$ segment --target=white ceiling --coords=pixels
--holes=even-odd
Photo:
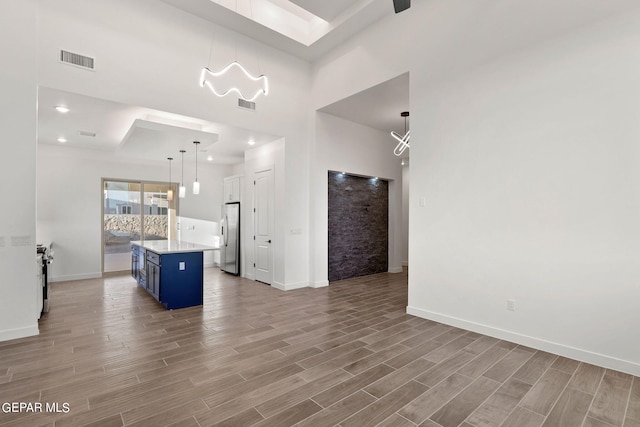
[[[203,142],[199,147],[203,157],[212,156],[216,164],[235,164],[241,162],[250,139],[254,140],[257,146],[279,139],[277,135],[262,134],[225,125],[140,107],[121,104],[40,86],[38,105],[39,143],[60,145],[58,137],[63,136],[68,140],[63,145],[113,151],[122,156],[148,160],[164,160],[168,157],[178,158],[180,149],[186,149],[185,158],[194,157],[194,139]],[[180,9],[263,42],[307,60],[312,60],[350,37],[386,14],[393,13],[392,0],[161,0]],[[404,131],[404,120],[399,113],[409,109],[409,78],[406,74],[326,107],[322,111],[384,131]],[[308,25],[307,31],[317,32],[315,41],[298,40],[271,28],[255,19],[259,14],[277,16],[291,27]],[[68,106],[71,111],[65,114],[57,113],[55,105]]]
[[[38,93],[38,143],[111,151],[123,157],[142,159],[149,161],[164,161],[168,156],[177,159],[180,155],[179,150],[186,150],[185,159],[195,158],[194,140],[200,141],[199,156],[203,160],[212,155],[215,164],[235,164],[243,161],[245,150],[249,148],[248,141],[253,140],[257,146],[277,140],[278,136],[266,134],[146,108],[122,104],[86,96],[44,87],[40,87]],[[56,111],[55,106],[67,106],[71,111],[63,114]],[[56,140],[63,135],[68,141],[62,144]],[[81,132],[95,134],[95,137],[82,135]]]
[[[324,0],[320,1],[316,0],[291,0],[291,3],[293,3],[313,14],[328,22],[334,21],[336,18],[355,5],[362,2],[358,0]]]
[[[404,134],[404,119],[399,114],[404,111],[409,111],[409,74],[405,73],[397,77],[346,98],[323,108],[319,111],[327,113],[386,132],[394,131]]]
[[[311,61],[344,42],[355,34],[388,14],[394,14],[392,0],[297,0],[293,1],[283,0],[161,0],[164,2],[184,11],[262,42],[301,58]],[[326,21],[322,16],[332,19]]]

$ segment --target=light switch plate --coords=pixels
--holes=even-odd
[[[186,266],[185,267],[185,262],[179,262],[179,270],[185,270]]]

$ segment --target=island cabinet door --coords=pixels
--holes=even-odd
[[[160,300],[167,309],[173,309],[201,305],[203,304],[203,256],[202,252],[191,252],[187,253],[163,254],[161,258]]]
[[[160,279],[161,277],[160,266],[154,264],[148,261],[147,274],[147,290],[150,294],[154,296],[155,299],[159,299]]]
[[[159,295],[161,276],[161,259],[160,255],[150,251],[147,251],[146,256],[146,288],[149,293],[154,296],[155,299],[159,300]]]

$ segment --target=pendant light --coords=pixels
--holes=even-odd
[[[203,67],[201,73],[199,82],[201,87],[208,87],[215,96],[222,97],[235,92],[243,101],[253,102],[262,94],[267,97],[269,90],[269,85],[268,78],[260,72],[260,62],[258,57],[258,76],[255,76],[237,61],[237,48],[235,60],[220,70],[213,70],[208,67]],[[239,86],[235,85],[228,87],[224,84],[225,80],[222,76],[236,67],[246,77],[246,81],[242,86],[254,87],[248,92],[244,93]],[[254,21],[252,4],[252,0],[249,0],[250,20]],[[211,60],[213,49],[213,40],[212,40],[209,58],[209,64],[211,64]],[[238,2],[236,1],[236,7],[235,12],[238,13]],[[240,73],[236,71],[236,75],[241,77]],[[218,84],[218,80],[223,80],[219,83]]]
[[[196,146],[195,150],[196,154],[196,173],[195,180],[193,184],[193,193],[194,195],[198,195],[200,190],[200,184],[198,181],[198,173],[197,175],[198,169],[198,157],[197,153],[198,151],[198,147],[200,143],[199,141],[193,141],[193,142]]]
[[[171,178],[171,163],[173,159],[172,157],[168,157],[167,159],[168,159],[170,164],[169,169],[169,188],[167,192],[167,199],[168,201],[172,201],[173,199],[173,188]]]
[[[406,111],[401,113],[401,117],[405,118],[404,119],[405,125],[405,135],[403,136],[398,134],[394,131],[391,132],[392,137],[398,141],[398,143],[394,150],[394,154],[399,157],[400,157],[405,150],[410,147],[410,130],[407,130],[407,117],[409,117],[409,113],[410,112]]]
[[[184,179],[184,156],[185,150],[180,150],[181,156],[181,183],[179,189],[179,198],[184,198],[186,195],[186,189],[183,183]]]

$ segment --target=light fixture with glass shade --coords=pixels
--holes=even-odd
[[[168,159],[170,164],[169,167],[169,188],[167,192],[167,199],[168,201],[172,201],[173,199],[173,190],[172,183],[171,178],[172,180],[171,171],[171,163],[173,159],[172,157],[168,157],[167,159]]]
[[[193,193],[194,195],[198,195],[200,190],[200,184],[198,181],[198,157],[197,153],[198,151],[198,147],[200,143],[199,141],[193,141],[193,142],[196,146],[195,153],[196,151],[196,171],[195,180],[193,184]]]
[[[181,183],[179,189],[179,198],[184,198],[186,195],[186,189],[184,185],[184,156],[185,150],[180,150],[181,156]]]

